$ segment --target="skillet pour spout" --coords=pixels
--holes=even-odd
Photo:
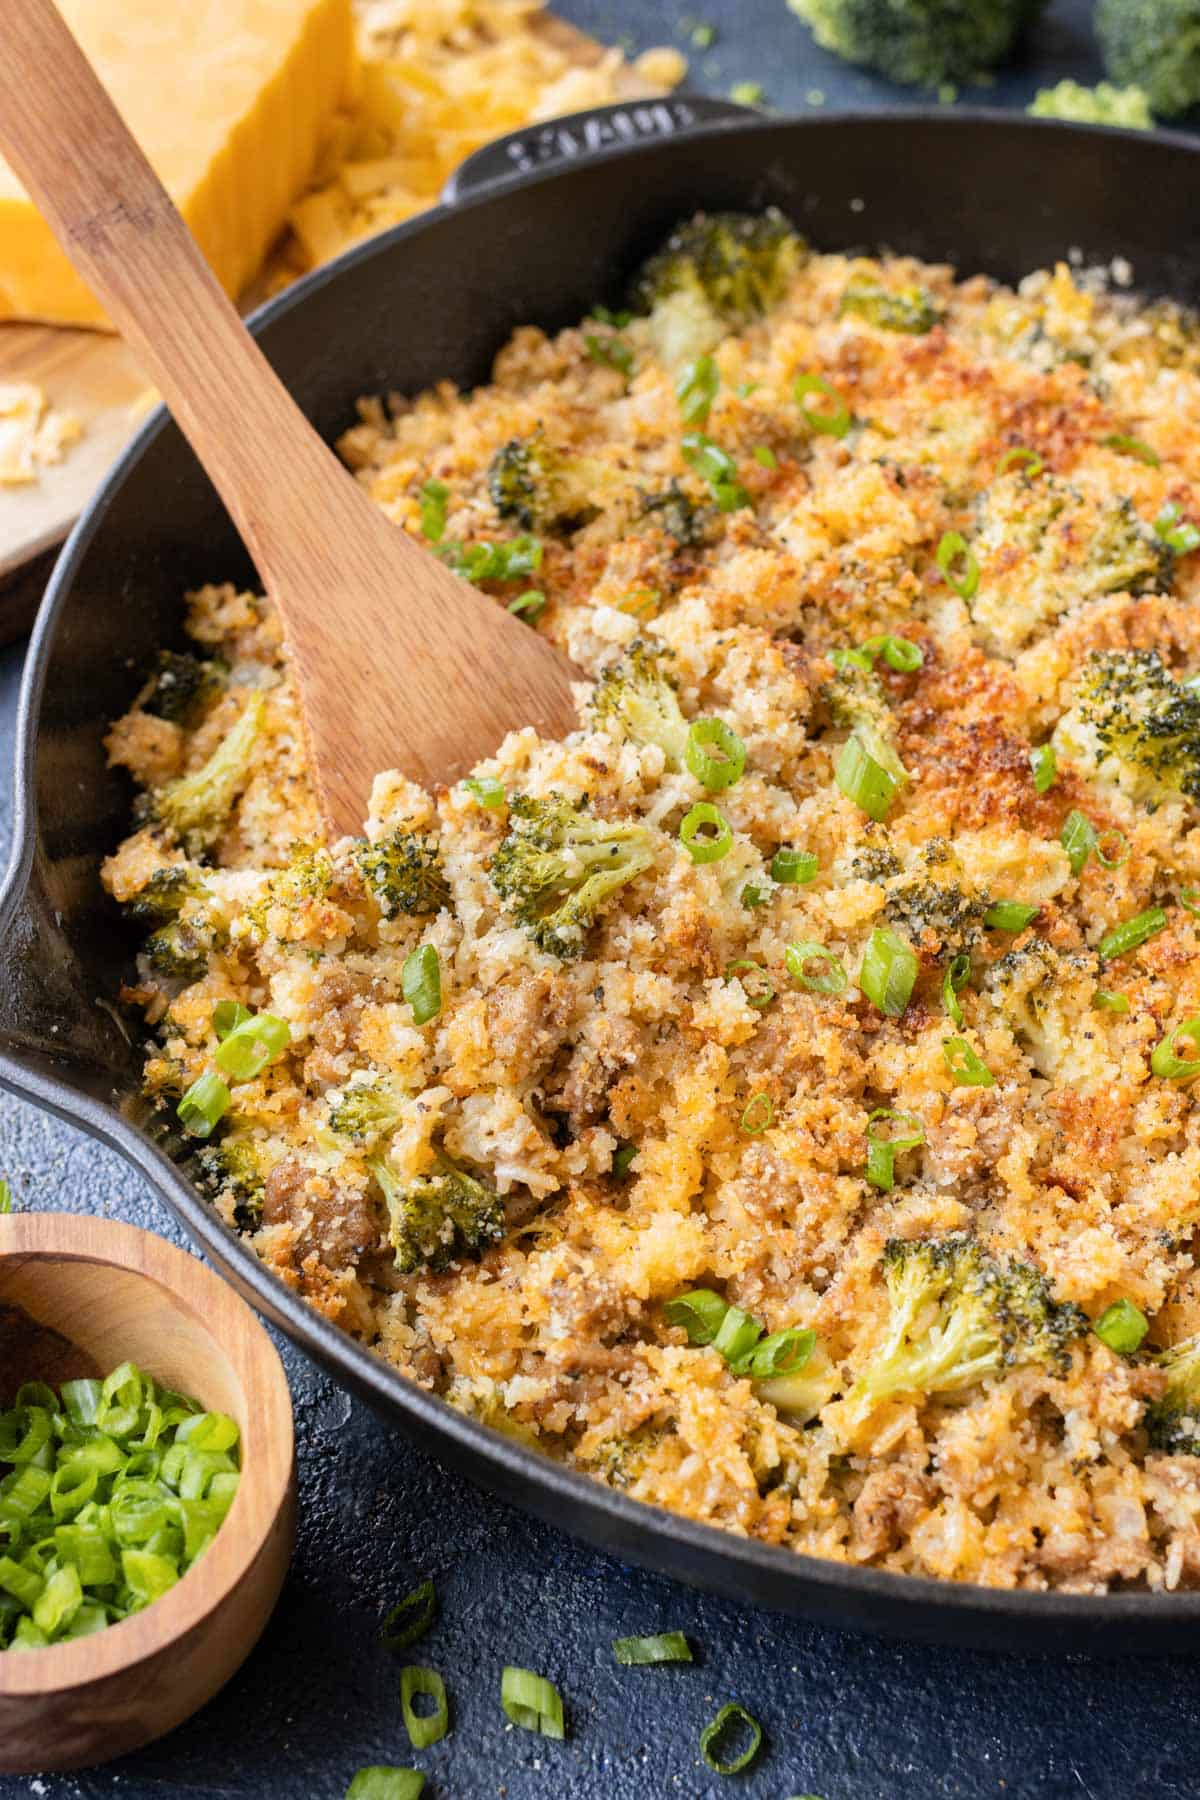
[[[106,765],[102,738],[162,646],[181,642],[179,596],[219,574],[236,583],[253,579],[230,522],[177,430],[160,412],[148,422],[98,494],[61,555],[38,619],[25,672],[16,754],[16,847],[0,903],[0,1082],[111,1142],[150,1180],[225,1277],[334,1375],[462,1474],[605,1549],[696,1585],[849,1629],[1023,1652],[1157,1653],[1194,1647],[1200,1627],[1200,1594],[1067,1595],[975,1589],[808,1559],[642,1506],[492,1432],[414,1385],[306,1307],[218,1219],[171,1152],[146,1129],[137,1050],[110,1004],[128,972],[132,944],[98,884],[99,863],[127,829],[130,790]],[[699,209],[780,207],[819,248],[888,250],[1011,281],[1077,252],[1085,265],[1131,264],[1138,288],[1193,304],[1200,302],[1200,146],[1187,137],[1071,126],[980,111],[827,114],[798,121],[745,118],[733,110],[680,97],[666,103],[608,108],[526,132],[471,159],[441,206],[348,253],[259,312],[252,326],[282,378],[327,441],[351,424],[358,395],[480,382],[511,330],[530,321],[554,332],[600,301],[619,307],[629,273],[678,220]]]

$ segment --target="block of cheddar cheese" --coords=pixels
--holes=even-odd
[[[164,0],[58,0],[61,11],[168,189],[228,293],[235,294],[248,282],[283,225],[289,206],[306,183],[338,113],[355,96],[356,58],[351,0],[195,0],[189,4],[164,4]],[[0,157],[0,317],[79,325],[105,325],[104,313],[55,241],[13,173]],[[86,146],[63,144],[63,157],[87,154]]]

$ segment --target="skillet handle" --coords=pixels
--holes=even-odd
[[[695,95],[618,102],[531,126],[491,142],[469,156],[451,176],[440,197],[446,206],[475,197],[495,184],[582,160],[620,145],[679,136],[701,128],[742,124],[748,119],[761,116],[755,110],[718,97]]]

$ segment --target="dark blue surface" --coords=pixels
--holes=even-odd
[[[1132,1794],[1182,1800],[1200,1795],[1200,1719],[1195,1662],[1024,1662],[847,1639],[691,1593],[587,1551],[451,1479],[284,1347],[296,1407],[302,1481],[298,1553],[278,1612],[259,1648],[222,1696],[162,1744],[91,1775],[0,1780],[0,1800],[36,1795],[48,1800],[159,1800],[164,1797],[339,1800],[356,1768],[372,1761],[418,1765],[429,1771],[428,1800],[642,1800],[744,1793],[749,1799],[908,1800],[999,1795],[1019,1800],[1128,1800]],[[818,89],[829,107],[916,99],[822,54],[778,0],[705,0],[659,8],[624,0],[563,0],[559,11],[604,37],[687,45],[681,14],[717,25],[717,43],[693,59],[693,81],[715,93],[754,79],[779,110],[804,110]],[[0,1163],[25,1205],[112,1214],[179,1237],[165,1210],[116,1157],[34,1110],[0,1095]],[[453,1734],[421,1755],[408,1751],[398,1703],[398,1662],[375,1642],[379,1615],[425,1573],[437,1579],[442,1617],[415,1655],[442,1671],[452,1695]],[[1035,89],[1066,74],[1097,79],[1084,5],[1072,0],[1043,19],[1025,64],[963,97],[1023,105]],[[551,1676],[566,1696],[570,1738],[560,1745],[508,1728],[499,1707],[499,1669],[510,1661]],[[764,1724],[768,1744],[750,1774],[722,1782],[698,1759],[698,1732],[723,1702],[740,1698]],[[700,1652],[692,1669],[616,1670],[609,1646],[614,1635],[683,1628]],[[0,654],[0,849],[7,840],[9,755],[20,651]]]

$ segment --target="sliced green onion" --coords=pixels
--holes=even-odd
[[[980,574],[978,563],[966,540],[960,533],[952,531],[944,534],[939,542],[935,557],[938,567],[949,586],[965,601],[969,601],[978,589]],[[962,563],[962,574],[952,574],[952,567],[960,558]]]
[[[670,1632],[650,1636],[618,1638],[612,1644],[615,1661],[619,1666],[648,1666],[667,1663],[692,1662],[692,1653],[686,1636],[681,1632]]]
[[[408,1648],[426,1634],[437,1612],[436,1590],[432,1580],[427,1578],[407,1594],[385,1617],[379,1635],[379,1641],[388,1649],[401,1650]]]
[[[943,1041],[943,1052],[946,1065],[956,1085],[986,1087],[994,1086],[994,1077],[969,1043],[961,1037],[953,1037]]]
[[[839,647],[832,650],[830,660],[839,673],[849,668],[870,672],[874,665],[874,658],[865,647],[855,648]]]
[[[355,1774],[346,1793],[345,1800],[420,1800],[424,1790],[425,1775],[418,1771],[391,1766],[376,1765],[362,1768]]]
[[[702,1757],[711,1770],[723,1776],[735,1774],[747,1767],[758,1754],[763,1742],[763,1729],[749,1712],[737,1702],[725,1704],[701,1733],[700,1746]],[[749,1743],[740,1753],[732,1754],[731,1740],[742,1736],[749,1732]],[[728,1745],[728,1750],[723,1752],[723,1745]]]
[[[191,1084],[182,1097],[177,1107],[177,1115],[184,1129],[192,1136],[208,1138],[230,1106],[231,1096],[227,1083],[217,1074],[209,1070]]]
[[[1052,744],[1047,743],[1037,747],[1031,752],[1030,759],[1036,793],[1042,794],[1055,784],[1057,777],[1057,764],[1056,753]]]
[[[910,673],[922,667],[924,662],[924,653],[920,646],[912,640],[902,636],[884,634],[865,641],[861,647],[871,658],[881,655],[886,663],[894,672]]]
[[[1039,904],[1014,901],[1000,901],[988,908],[984,915],[984,924],[987,928],[1012,933],[1020,932],[1037,917],[1041,909]]]
[[[798,1373],[809,1362],[816,1343],[816,1334],[811,1329],[789,1328],[763,1337],[740,1358],[733,1372],[759,1381]]]
[[[1188,1082],[1200,1074],[1200,1015],[1193,1015],[1165,1035],[1155,1047],[1151,1056],[1151,1070],[1158,1078]],[[1176,1047],[1181,1040],[1195,1052],[1191,1057],[1178,1055]]]
[[[765,1009],[775,997],[775,989],[766,970],[752,959],[742,958],[730,962],[725,969],[726,982],[735,978],[741,980],[748,1004],[757,1009]],[[753,971],[756,979],[753,987],[747,985],[741,974],[742,970]]]
[[[438,546],[437,554],[454,572],[474,583],[486,581],[506,582],[530,576],[541,566],[544,545],[531,535],[521,535],[500,544],[484,541],[468,546],[447,540]]]
[[[1121,1298],[1110,1305],[1093,1324],[1093,1332],[1110,1350],[1123,1355],[1130,1355],[1138,1350],[1149,1328],[1149,1322],[1141,1310],[1127,1299]]]
[[[752,1316],[739,1307],[730,1305],[726,1309],[712,1346],[733,1368],[751,1352],[763,1335],[763,1326]]]
[[[1101,939],[1098,946],[1098,953],[1102,961],[1110,961],[1139,947],[1167,927],[1168,919],[1165,910],[1160,907],[1152,907],[1108,931]]]
[[[219,1041],[223,1041],[235,1030],[253,1017],[252,1011],[241,1003],[229,1000],[222,1000],[214,1006],[212,1014],[212,1023],[215,1034]]]
[[[793,385],[793,397],[809,427],[816,432],[840,438],[847,434],[852,424],[852,414],[839,392],[828,380],[816,373],[805,373],[797,377]],[[809,394],[819,395],[828,403],[822,407],[813,407],[805,403]]]
[[[690,1344],[702,1346],[710,1344],[715,1340],[728,1307],[722,1296],[709,1289],[697,1289],[684,1292],[665,1302],[662,1310],[667,1323],[685,1329]]]
[[[411,1005],[414,1025],[423,1025],[439,1015],[442,1003],[440,962],[436,946],[424,944],[409,954],[403,965],[401,986],[404,999]]]
[[[964,1015],[957,995],[969,979],[971,971],[970,957],[964,952],[954,957],[947,967],[943,978],[942,995],[944,1009],[953,1022],[960,1027],[964,1024]]]
[[[501,1700],[504,1712],[511,1722],[527,1730],[536,1731],[550,1738],[562,1740],[565,1736],[563,1703],[557,1689],[546,1679],[530,1671],[510,1666],[503,1668],[501,1687]]]
[[[832,995],[843,992],[848,984],[848,976],[839,957],[822,945],[809,941],[787,944],[785,951],[785,963],[789,974],[810,992]],[[810,970],[810,964],[818,965],[815,973]]]
[[[906,942],[889,927],[875,927],[868,942],[859,976],[859,985],[866,997],[884,1014],[891,1017],[900,1017],[907,1007],[916,981],[919,965],[917,956]]]
[[[1103,1010],[1122,1014],[1130,1011],[1130,1002],[1128,996],[1120,993],[1102,989],[1097,989],[1093,994],[1091,1005],[1096,1010]]]
[[[866,1178],[870,1184],[883,1191],[890,1191],[894,1185],[894,1164],[897,1153],[918,1147],[925,1139],[924,1125],[920,1118],[911,1112],[876,1107],[868,1116],[867,1129],[867,1155]],[[896,1135],[882,1136],[875,1121],[885,1121],[906,1129]]]
[[[10,1214],[14,1208],[13,1196],[10,1182],[5,1178],[0,1178],[0,1215]]]
[[[584,339],[585,350],[590,359],[599,364],[615,370],[629,380],[634,369],[634,353],[631,345],[620,336],[614,335],[603,337],[597,334],[585,334]]]
[[[685,759],[688,770],[708,791],[721,791],[736,782],[744,771],[746,759],[746,747],[739,735],[720,718],[711,717],[696,720],[689,728],[685,751]]]
[[[681,454],[690,467],[706,481],[720,510],[730,512],[751,505],[750,496],[737,479],[736,465],[733,458],[712,440],[700,433],[689,433],[682,438]]]
[[[617,1179],[622,1180],[628,1175],[630,1168],[638,1153],[639,1146],[633,1142],[626,1142],[619,1145],[613,1156],[611,1168],[613,1176]]]
[[[1190,888],[1181,890],[1177,896],[1178,904],[1192,915],[1200,915],[1200,889]]]
[[[213,1059],[217,1067],[234,1081],[248,1081],[254,1079],[283,1053],[290,1041],[290,1029],[287,1022],[269,1013],[260,1013],[252,1016],[236,1025],[218,1046]]]
[[[886,817],[891,804],[902,783],[903,775],[898,764],[891,770],[874,755],[858,731],[853,731],[838,750],[834,765],[835,783],[845,795],[875,822],[882,822]]]
[[[701,426],[705,424],[719,388],[720,378],[717,366],[712,356],[704,355],[688,362],[682,368],[675,382],[675,394],[683,421],[688,425]]]
[[[1110,434],[1102,440],[1107,447],[1132,456],[1152,467],[1161,467],[1161,460],[1157,453],[1143,440],[1137,437],[1124,434]]]
[[[1033,478],[1042,471],[1044,464],[1042,457],[1028,448],[1014,446],[1001,457],[996,466],[996,474],[1003,474],[1014,468],[1021,468],[1028,477]]]
[[[752,1095],[742,1113],[739,1122],[739,1130],[749,1135],[759,1135],[770,1127],[774,1119],[774,1109],[771,1097],[765,1091],[761,1090]]]
[[[532,625],[540,615],[546,605],[546,595],[542,590],[529,589],[507,604],[507,610],[515,616],[525,617]]]
[[[754,446],[751,453],[753,458],[761,467],[772,471],[778,468],[778,458],[772,449],[766,443]]]
[[[621,309],[611,309],[601,303],[591,306],[590,316],[600,322],[611,326],[617,330],[622,330],[632,322],[633,314],[629,310]]]
[[[1167,501],[1154,520],[1154,529],[1159,538],[1175,553],[1182,555],[1192,553],[1200,544],[1200,532],[1194,524],[1182,519],[1181,507],[1175,501]]]
[[[707,864],[722,860],[732,847],[733,835],[730,825],[718,808],[710,802],[699,802],[684,816],[679,828],[679,839],[695,864]]]
[[[484,809],[495,810],[505,805],[506,795],[504,786],[498,779],[491,777],[473,777],[464,779],[462,785],[477,801]]]
[[[449,1712],[444,1683],[440,1675],[431,1668],[419,1665],[406,1665],[401,1671],[401,1707],[406,1730],[413,1749],[424,1749],[440,1741],[449,1730]],[[433,1711],[418,1714],[413,1703],[418,1695],[433,1701]]]
[[[1096,843],[1096,857],[1103,867],[1110,869],[1122,866],[1128,861],[1132,853],[1130,844],[1124,833],[1112,826],[1098,835]]]
[[[432,479],[425,481],[420,490],[420,525],[423,537],[430,543],[438,543],[444,535],[446,524],[447,504],[449,489],[446,484],[438,480]]]
[[[819,872],[819,859],[815,853],[781,848],[775,852],[770,865],[770,872],[773,880],[782,885],[806,885],[815,880]]]
[[[771,891],[752,883],[747,883],[742,889],[740,897],[742,905],[749,910],[757,909],[768,904],[771,898]]]
[[[1060,843],[1067,854],[1073,876],[1081,873],[1097,843],[1097,834],[1093,825],[1080,811],[1074,809],[1067,815],[1060,832]]]

